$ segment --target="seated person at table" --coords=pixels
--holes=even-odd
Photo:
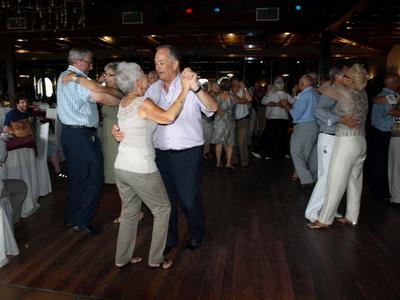
[[[13,224],[19,221],[21,213],[23,203],[26,197],[27,193],[27,186],[23,180],[15,179],[2,179],[0,182],[0,199],[7,197],[9,200],[12,208],[13,214]],[[3,166],[7,158],[7,151],[5,142],[0,138],[0,167]]]
[[[8,133],[13,132],[12,127],[12,122],[15,122],[30,118],[32,118],[32,125],[34,125],[37,119],[34,117],[33,110],[29,106],[30,103],[28,95],[24,92],[20,92],[16,93],[15,100],[15,108],[11,110],[6,114],[4,124],[3,131]],[[49,142],[48,147],[48,156],[50,159],[53,166],[56,178],[63,179],[67,178],[67,176],[61,172],[60,163],[60,157],[59,152],[56,146]]]

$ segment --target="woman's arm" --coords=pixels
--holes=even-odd
[[[115,97],[121,98],[121,96],[118,90],[114,88],[105,86],[103,86],[93,80],[87,79],[89,78],[79,76],[75,73],[72,72],[68,74],[63,78],[63,83],[65,84],[71,81],[81,85],[86,88],[95,93],[106,93],[111,95]]]
[[[189,70],[185,69],[182,73],[182,89],[176,101],[166,110],[162,109],[149,99],[146,99],[140,107],[138,113],[143,118],[149,119],[157,123],[162,124],[169,124],[175,121],[178,116],[182,110],[184,104],[187,96],[190,90],[190,82],[195,74]]]

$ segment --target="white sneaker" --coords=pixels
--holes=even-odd
[[[255,152],[251,151],[251,153],[254,157],[259,158],[261,158],[261,155]]]

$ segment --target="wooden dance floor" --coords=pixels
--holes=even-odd
[[[135,254],[145,256],[141,264],[129,266],[122,270],[113,266],[118,226],[111,222],[119,213],[120,206],[116,190],[113,186],[105,186],[102,199],[94,224],[102,227],[104,233],[94,237],[67,229],[63,224],[63,212],[66,194],[66,183],[54,182],[52,195],[40,200],[41,207],[35,214],[16,225],[15,232],[21,253],[11,259],[8,265],[0,269],[0,299],[100,299],[331,299],[400,299],[400,293],[400,207],[382,203],[369,197],[364,188],[359,224],[355,230],[335,222],[331,229],[313,232],[305,227],[304,212],[310,192],[298,190],[290,178],[291,164],[289,159],[282,164],[272,161],[252,161],[248,170],[225,171],[217,172],[212,161],[206,161],[202,189],[206,215],[207,235],[200,249],[189,253],[184,251],[187,238],[185,219],[181,216],[181,244],[173,254],[175,258],[173,267],[168,270],[149,270],[146,264],[152,226],[152,216],[145,209],[145,218],[139,226],[138,241]]]

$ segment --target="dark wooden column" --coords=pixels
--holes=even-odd
[[[16,83],[15,57],[14,40],[8,39],[6,40],[5,40],[3,45],[4,49],[6,64],[7,83],[8,93],[8,98],[13,101],[14,99]]]
[[[329,70],[331,66],[331,42],[333,39],[333,35],[332,33],[327,31],[327,32],[322,33],[322,34],[320,42],[320,61],[319,66],[320,80],[328,77]]]

